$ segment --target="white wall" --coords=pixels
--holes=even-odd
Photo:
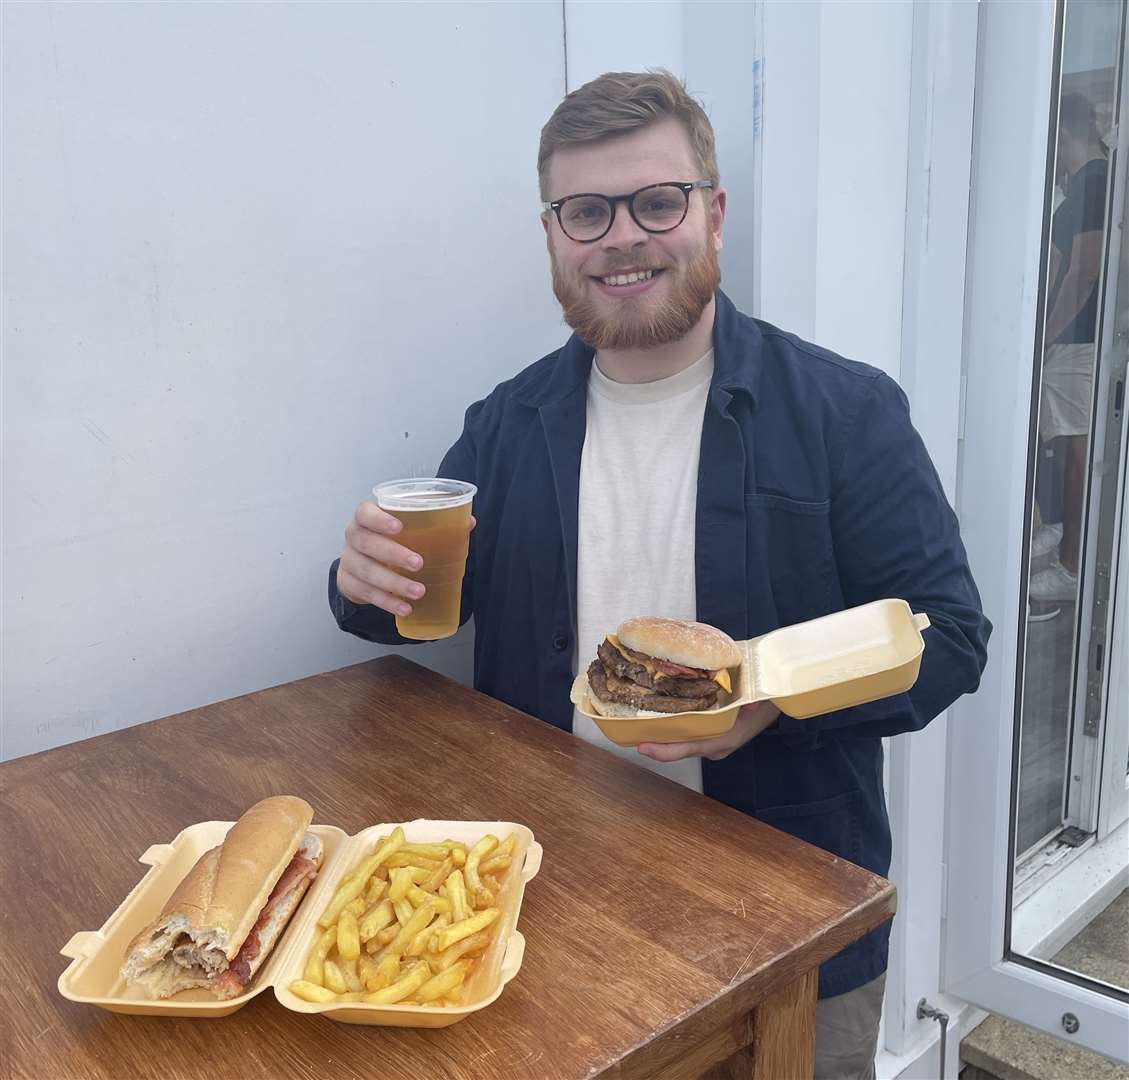
[[[339,633],[325,603],[326,574],[353,508],[378,479],[435,468],[468,403],[560,342],[565,332],[548,284],[535,174],[539,129],[559,99],[564,84],[560,6],[553,4],[360,5],[124,4],[4,6],[3,652],[2,757],[15,756],[346,664],[384,651]],[[469,636],[413,651],[412,656],[469,678]]]
[[[680,0],[651,0],[641,3],[636,0],[563,0],[562,18],[566,45],[568,91],[573,90],[601,74],[610,71],[633,71],[663,67],[680,76],[684,75],[684,3]]]
[[[876,365],[897,378],[901,343],[902,268],[906,206],[906,174],[913,5],[846,0],[835,3],[792,4],[766,3],[763,7],[764,90],[762,228],[759,274],[759,314],[767,320],[850,357]]]
[[[387,652],[338,632],[325,603],[326,574],[351,511],[380,478],[434,470],[470,403],[567,336],[551,292],[537,208],[535,161],[541,124],[568,89],[606,70],[665,66],[688,79],[714,119],[730,205],[723,270],[728,291],[747,309],[753,301],[752,6],[721,3],[564,3],[201,5],[191,3],[3,6],[4,65],[3,666],[0,758],[22,755]],[[407,652],[415,659],[469,682],[472,630]]]
[[[722,287],[739,309],[751,314],[756,312],[755,280],[756,252],[755,202],[757,197],[755,148],[756,38],[756,7],[751,3],[733,3],[726,0],[687,0],[683,22],[684,75],[688,89],[701,101],[714,129],[721,181],[728,194],[721,256]]]
[[[719,0],[661,0],[653,3],[589,0],[564,0],[563,12],[569,92],[604,72],[666,68],[679,77],[703,106],[714,128],[721,180],[728,197],[723,249],[720,258],[724,290],[742,310],[753,312],[755,303],[753,280],[755,259],[754,212],[755,181],[753,160],[754,4]]]

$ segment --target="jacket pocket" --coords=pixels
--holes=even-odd
[[[780,627],[802,622],[828,613],[836,608],[834,597],[837,585],[831,532],[830,501],[806,501],[771,493],[746,494],[750,581],[767,573]]]
[[[755,816],[760,820],[789,834],[857,864],[862,862],[862,793],[856,790],[826,799],[803,803],[770,807],[758,809]]]

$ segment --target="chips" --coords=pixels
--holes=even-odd
[[[358,1002],[378,1005],[401,1004],[453,1005],[462,1002],[465,986],[503,921],[495,900],[505,884],[514,861],[516,834],[501,840],[489,834],[472,846],[449,840],[440,843],[410,844],[399,826],[388,836],[379,838],[374,848],[341,882],[317,923],[321,931],[310,952],[301,978],[289,986],[296,996],[312,1002]]]

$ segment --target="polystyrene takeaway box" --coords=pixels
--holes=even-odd
[[[294,996],[287,987],[302,976],[307,955],[319,932],[315,922],[331,899],[341,878],[375,847],[378,838],[391,832],[397,823],[374,825],[352,836],[333,826],[311,825],[309,830],[321,839],[326,850],[320,872],[276,946],[243,995],[221,1002],[202,989],[185,991],[170,999],[154,1000],[130,995],[119,972],[130,940],[160,913],[167,899],[202,854],[221,842],[234,822],[206,821],[186,827],[171,843],[152,846],[138,858],[151,868],[99,930],[76,933],[60,951],[73,960],[57,980],[60,993],[71,1000],[126,1014],[215,1018],[231,1014],[269,987],[283,1006],[296,1012],[321,1014],[346,1023],[435,1028],[448,1026],[494,1002],[521,967],[525,941],[516,927],[526,884],[539,871],[543,850],[527,827],[518,823],[419,820],[401,824],[408,843],[428,843],[451,839],[472,845],[488,833],[503,838],[516,833],[514,858],[497,898],[500,911],[489,950],[475,963],[461,1006],[371,1005],[360,1003],[311,1003]]]
[[[903,599],[884,599],[773,631],[758,638],[737,643],[743,657],[740,667],[729,672],[736,691],[711,710],[621,718],[602,716],[592,708],[590,687],[584,671],[575,678],[570,697],[579,712],[593,720],[610,740],[622,746],[635,746],[644,742],[671,743],[720,736],[731,729],[742,705],[769,699],[786,715],[800,720],[907,692],[917,680],[924,644],[921,632],[930,625],[927,614],[915,614]]]

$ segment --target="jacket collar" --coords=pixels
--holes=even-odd
[[[713,381],[713,387],[731,391],[740,390],[746,392],[756,403],[763,361],[763,337],[757,322],[739,311],[725,293],[718,289],[715,295],[715,321],[713,334],[715,371]]]
[[[729,391],[742,390],[756,401],[762,362],[762,334],[755,320],[743,315],[722,291],[718,290],[715,295],[715,318],[713,342],[715,352],[713,386]],[[561,401],[587,385],[595,350],[573,333],[558,353],[547,380],[539,384],[529,384],[514,393],[516,400],[536,408]]]

